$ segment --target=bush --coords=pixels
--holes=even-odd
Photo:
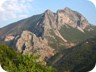
[[[0,45],[0,63],[4,69],[8,71],[9,72],[55,72],[55,69],[50,66],[45,66],[38,62],[36,62],[36,60],[38,57],[39,56],[31,55],[22,55],[16,52],[15,51],[13,48],[3,45]]]

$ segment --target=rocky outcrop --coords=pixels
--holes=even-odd
[[[4,41],[9,42],[7,41],[12,41],[14,38],[14,36],[10,35],[8,35],[6,36]]]
[[[37,37],[36,35],[29,31],[23,31],[20,38],[18,40],[16,44],[17,51],[18,51],[23,54],[35,54],[40,55],[40,57],[38,61],[40,62],[44,61],[44,60],[46,57],[49,58],[55,54],[55,50],[48,46],[48,43],[46,39],[41,40],[43,39],[41,37]]]
[[[59,29],[62,25],[66,24],[75,28],[78,26],[82,29],[85,29],[89,24],[85,17],[79,13],[70,9],[66,7],[64,10],[58,10],[57,13],[58,20],[57,18],[58,22],[58,25]]]
[[[32,48],[32,43],[31,45],[32,41],[31,43],[32,37],[32,33],[28,31],[23,31],[23,33],[22,33],[20,38],[18,40],[16,44],[16,47],[17,49],[20,53],[24,51],[22,50],[27,50],[28,48],[29,52]]]

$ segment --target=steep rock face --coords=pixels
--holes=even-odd
[[[47,40],[45,38],[43,41],[41,37],[38,38],[36,35],[29,31],[23,31],[20,38],[18,39],[16,45],[17,51],[21,52],[19,53],[28,54],[36,54],[41,56],[38,61],[42,62],[43,60],[44,62],[45,57],[49,58],[55,54],[55,52],[54,54],[55,50],[49,47],[48,44]]]
[[[66,7],[64,10],[58,10],[57,12],[58,20],[58,24],[60,28],[62,25],[67,24],[75,28],[78,26],[82,29],[84,29],[89,25],[88,22],[84,16],[77,12],[70,9]]]
[[[45,37],[48,33],[49,35],[49,30],[52,29],[56,29],[56,18],[54,13],[49,10],[46,10],[44,14],[44,21],[43,19],[45,33],[44,32]]]
[[[32,48],[32,43],[31,45],[32,41],[31,43],[32,37],[32,33],[27,31],[23,31],[23,33],[22,33],[20,38],[18,40],[16,44],[16,46],[17,50],[21,53],[22,52],[24,52],[22,51],[26,49],[27,50],[28,48],[29,52]]]

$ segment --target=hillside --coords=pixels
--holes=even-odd
[[[96,61],[96,38],[93,38],[89,39],[85,41],[70,49],[64,50],[62,54],[61,53],[61,58],[57,59],[59,60],[53,64],[54,68],[55,66],[57,70],[58,68],[58,72],[87,72],[94,68]]]

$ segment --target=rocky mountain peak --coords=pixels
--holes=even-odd
[[[75,28],[79,26],[81,29],[85,29],[89,24],[85,17],[79,13],[70,9],[70,8],[67,7],[63,10],[64,9],[60,10],[57,11],[58,19],[59,24],[64,24],[62,25],[66,24],[71,26]]]
[[[64,11],[71,11],[71,9],[67,7],[66,8],[65,6]]]
[[[48,14],[53,14],[53,12],[49,9],[48,9],[43,13]]]
[[[65,9],[61,9],[57,10],[57,15],[58,13],[62,13],[62,12],[67,14],[72,12],[74,11],[67,7],[63,8]]]

